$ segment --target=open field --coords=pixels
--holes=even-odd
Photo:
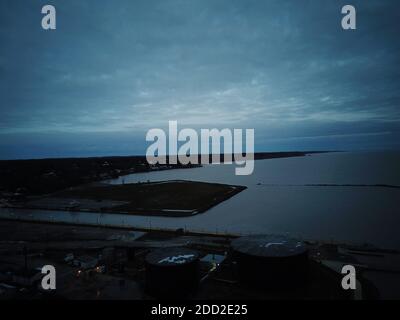
[[[55,193],[50,196],[27,202],[24,206],[35,209],[89,211],[115,213],[169,216],[177,217],[188,216],[204,212],[210,208],[244,190],[247,187],[220,184],[188,181],[177,180],[159,182],[116,185],[101,184],[84,186]]]

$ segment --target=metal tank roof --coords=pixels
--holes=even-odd
[[[246,236],[233,240],[230,246],[237,252],[244,254],[261,257],[271,257],[269,258],[278,257],[286,257],[295,256],[303,254],[307,252],[307,247],[303,242],[283,236],[267,235],[253,235],[249,236]]]

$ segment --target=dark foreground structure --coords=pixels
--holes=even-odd
[[[364,245],[335,244],[315,241],[304,241],[300,242],[283,237],[265,236],[246,236],[239,238],[233,235],[193,234],[182,230],[167,231],[124,229],[0,220],[0,300],[17,299],[128,299],[132,300],[165,298],[169,299],[222,300],[315,299],[343,300],[348,299],[400,299],[400,291],[396,285],[400,280],[399,252],[386,250]],[[43,291],[40,284],[41,268],[45,265],[53,265],[57,271],[57,290],[50,292]],[[350,264],[356,266],[357,280],[357,290],[344,290],[341,284],[343,279],[342,266]]]
[[[232,242],[233,257],[237,264],[237,270],[240,281],[251,286],[263,288],[289,288],[304,285],[307,281],[309,269],[308,249],[305,244],[297,240],[288,238],[283,236],[259,235],[240,237]]]
[[[199,281],[199,255],[196,251],[184,248],[171,248],[169,249],[160,249],[148,254],[145,260],[146,272],[146,292],[150,295],[159,298],[184,298],[194,293],[198,287]]]

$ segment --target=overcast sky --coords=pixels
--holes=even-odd
[[[400,2],[396,0],[340,1],[331,0],[253,1],[218,0],[102,1],[71,0],[67,1],[0,0],[0,158],[17,158],[144,154],[147,146],[145,136],[147,129],[167,126],[169,120],[178,120],[179,127],[208,128],[255,128],[257,151],[334,149],[351,150],[400,149]],[[341,27],[341,7],[349,2],[357,8],[357,31],[344,31]],[[57,8],[57,31],[46,31],[41,28],[41,7],[49,3]]]

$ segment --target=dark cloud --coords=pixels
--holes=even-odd
[[[59,150],[60,155],[99,154],[125,154],[124,150],[143,154],[146,146],[144,136],[147,128],[167,126],[168,120],[178,120],[182,126],[256,128],[256,149],[357,149],[398,148],[400,122],[400,44],[399,35],[400,3],[395,0],[351,0],[357,11],[357,31],[341,30],[341,8],[348,1],[306,0],[276,1],[234,0],[92,1],[76,0],[51,2],[57,8],[57,31],[41,30],[41,8],[46,1],[3,0],[0,4],[0,136],[1,158],[52,156],[52,148]],[[134,146],[126,147],[129,140]]]

